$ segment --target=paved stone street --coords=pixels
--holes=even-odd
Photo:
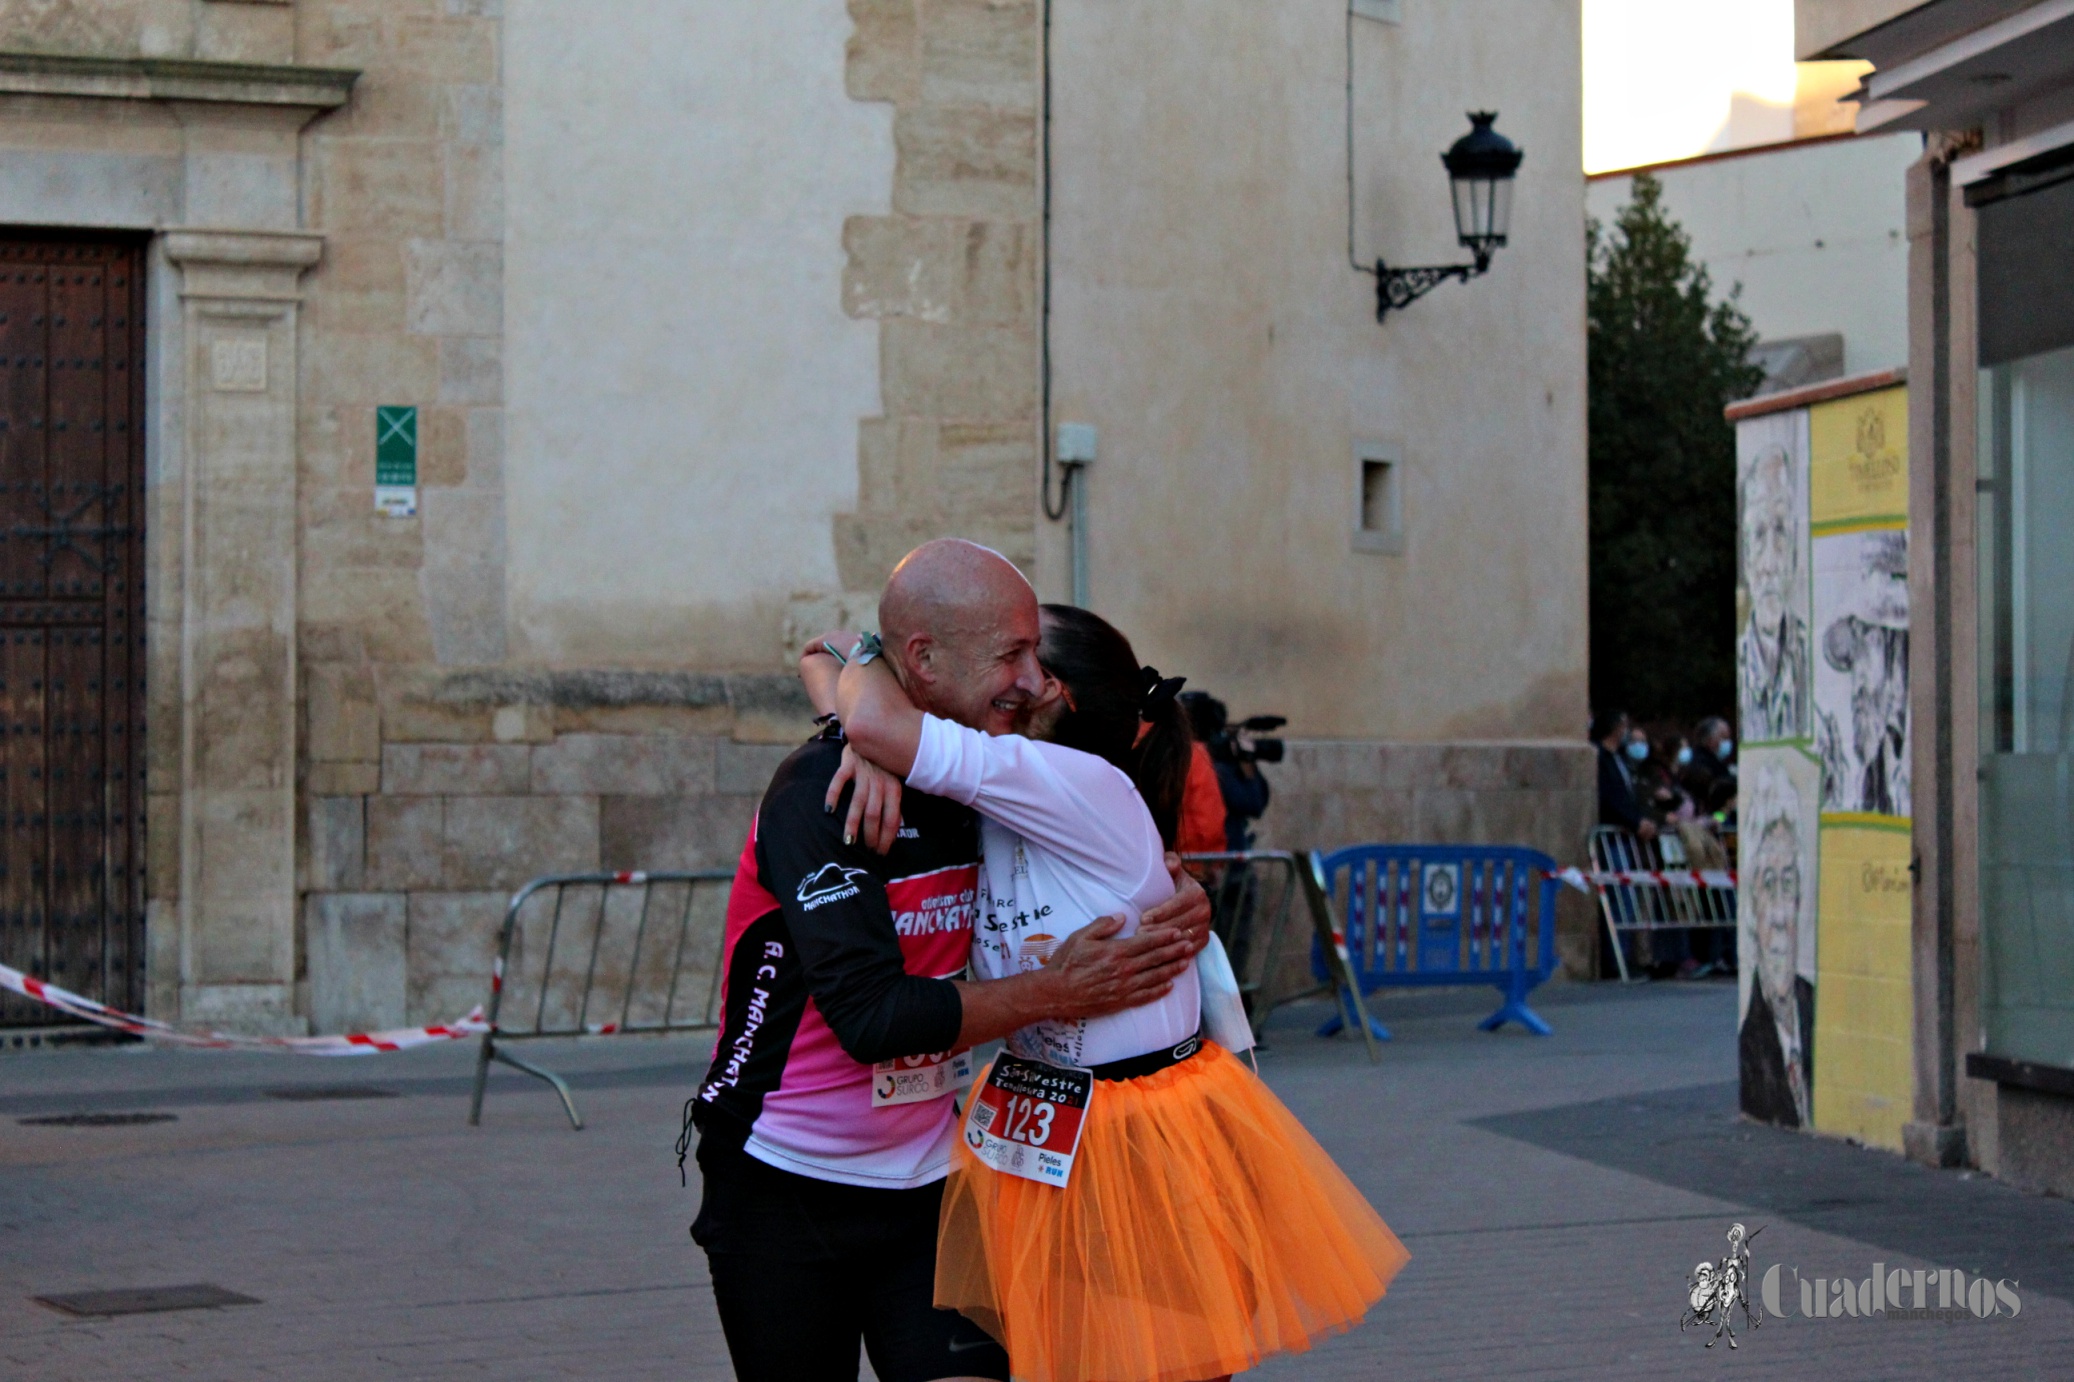
[[[674,1382],[730,1376],[700,1257],[685,1235],[697,1189],[680,1189],[670,1148],[703,1042],[628,1040],[534,1046],[540,1061],[573,1074],[590,1128],[573,1134],[544,1085],[496,1074],[481,1130],[465,1127],[468,1050],[454,1049],[345,1062],[107,1050],[0,1055],[0,1376],[33,1379],[669,1378]],[[1253,1377],[1403,1379],[1754,1377],[1848,1379],[2074,1377],[2074,1206],[1849,1146],[1742,1125],[1733,1118],[1732,989],[1709,985],[1548,989],[1539,1005],[1557,1029],[1549,1040],[1474,1031],[1484,995],[1446,994],[1377,1004],[1398,1037],[1371,1068],[1355,1044],[1309,1037],[1317,1012],[1282,1013],[1261,1068],[1406,1239],[1414,1259],[1367,1325]],[[1685,1276],[1737,1218],[1757,1229],[1757,1270],[1781,1261],[1809,1276],[1864,1278],[1872,1265],[1960,1268],[2020,1282],[2020,1317],[1958,1322],[1769,1319],[1734,1355],[1677,1329]],[[95,1321],[69,1318],[31,1300],[34,1295],[204,1282],[258,1298],[261,1304]],[[83,1111],[166,1111],[176,1120],[129,1126],[58,1127],[20,1120]],[[274,1097],[320,1084],[382,1089],[401,1097],[310,1101]]]

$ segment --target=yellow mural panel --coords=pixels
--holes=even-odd
[[[1816,1072],[1812,1119],[1819,1130],[1894,1149],[1901,1147],[1901,1130],[1912,1111],[1911,834],[1906,819],[1825,814],[1820,829],[1819,910],[1815,1029]]]
[[[1895,387],[1814,405],[1809,411],[1810,501],[1811,530],[1815,535],[1906,524],[1908,501],[1908,416],[1906,387]]]

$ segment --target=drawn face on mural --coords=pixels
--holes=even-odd
[[[1835,625],[1825,643],[1825,653],[1841,644],[1845,655],[1840,659],[1831,653],[1832,664],[1850,673],[1854,749],[1860,762],[1868,762],[1880,756],[1885,738],[1898,735],[1905,721],[1907,633],[1850,619]]]
[[[1799,840],[1794,821],[1779,816],[1764,825],[1744,878],[1755,923],[1760,982],[1775,1013],[1791,1012],[1799,946],[1798,928],[1802,894]]]
[[[1906,535],[1897,532],[1867,534],[1861,553],[1859,575],[1850,611],[1823,632],[1823,654],[1831,667],[1850,676],[1853,747],[1861,764],[1877,760],[1890,737],[1898,751],[1907,720],[1908,599]]]
[[[1771,446],[1761,452],[1751,466],[1745,489],[1742,534],[1743,575],[1751,604],[1751,622],[1761,638],[1776,639],[1784,615],[1798,564],[1795,485],[1791,463],[1783,447]]]

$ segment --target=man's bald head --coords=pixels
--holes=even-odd
[[[1005,732],[1023,707],[1040,694],[1044,683],[1034,655],[1041,631],[1035,590],[1018,569],[998,552],[963,539],[936,539],[913,550],[895,567],[879,604],[881,637],[908,691],[924,709],[990,732]]]
[[[1034,590],[1019,570],[997,551],[963,539],[934,539],[913,550],[896,566],[879,600],[880,633],[889,647],[914,632],[925,632],[944,637],[998,626],[1004,614],[1023,602],[1034,612],[1037,603]]]

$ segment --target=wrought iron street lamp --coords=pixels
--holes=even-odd
[[[1392,309],[1401,309],[1451,277],[1466,281],[1487,271],[1492,252],[1507,241],[1514,178],[1524,153],[1493,128],[1496,112],[1470,112],[1472,129],[1441,156],[1449,174],[1458,242],[1472,253],[1474,263],[1394,269],[1378,258],[1374,269],[1378,282],[1378,321]]]

